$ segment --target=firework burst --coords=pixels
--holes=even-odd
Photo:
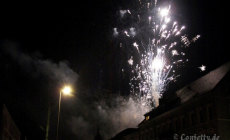
[[[185,59],[186,55],[185,50],[192,43],[199,39],[200,35],[198,35],[190,39],[187,36],[184,32],[186,27],[173,20],[171,10],[171,4],[165,7],[161,7],[157,5],[157,1],[151,2],[144,2],[140,0],[138,2],[138,10],[120,10],[120,16],[122,21],[129,20],[129,21],[125,23],[131,23],[125,27],[121,28],[114,28],[114,35],[118,36],[118,35],[122,38],[120,44],[126,44],[125,47],[130,48],[125,50],[128,50],[130,55],[126,63],[131,66],[132,77],[130,82],[131,88],[131,92],[138,96],[142,100],[144,104],[149,105],[150,102],[154,107],[158,107],[159,98],[161,98],[164,91],[169,82],[175,81],[178,76],[175,73],[177,67],[187,61],[189,59]]]

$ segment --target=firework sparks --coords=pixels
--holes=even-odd
[[[131,57],[128,61],[129,65],[133,65],[133,57]]]
[[[127,10],[120,10],[120,15],[123,19],[124,16],[127,12]]]
[[[135,42],[134,41],[133,45],[137,50],[139,53],[139,48],[138,47],[139,45]]]
[[[115,29],[114,27],[113,31],[113,35],[116,36],[119,34],[116,27]]]
[[[172,50],[172,55],[175,56],[173,55],[178,55],[180,54],[176,51],[178,50]]]
[[[130,30],[130,34],[133,36],[137,35],[136,34],[135,28],[131,27]]]
[[[162,17],[166,17],[169,13],[169,9],[163,8],[165,9],[159,9],[160,13],[160,14]]]
[[[198,68],[202,71],[205,71],[206,70],[206,66],[203,65]]]
[[[124,31],[124,32],[127,37],[131,37],[130,36],[127,31]]]
[[[172,13],[170,13],[171,6],[161,8],[157,4],[157,0],[155,0],[153,4],[151,3],[144,3],[143,1],[139,0],[139,10],[120,10],[121,18],[125,19],[124,16],[126,14],[133,17],[133,19],[139,19],[129,25],[136,25],[129,28],[119,29],[123,34],[125,42],[126,40],[125,38],[129,37],[133,43],[129,45],[134,47],[137,51],[132,51],[131,57],[127,61],[131,68],[132,68],[131,73],[133,74],[130,82],[131,92],[139,96],[145,106],[150,100],[154,105],[152,106],[157,107],[159,98],[161,98],[163,92],[170,81],[175,81],[179,75],[175,75],[176,71],[175,67],[183,62],[189,60],[184,58],[185,54],[184,49],[201,37],[199,35],[195,36],[190,40],[184,32],[185,26],[179,24],[175,21],[171,21],[172,19]],[[132,56],[139,56],[139,60],[135,60],[135,64]],[[114,35],[118,35],[117,28],[114,28]],[[199,68],[204,72],[205,67]],[[143,11],[152,11],[145,13],[143,15]],[[128,43],[126,41],[126,46],[130,48]],[[143,10],[144,6],[147,10]]]

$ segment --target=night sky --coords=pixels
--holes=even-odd
[[[109,119],[100,116],[100,114],[93,114],[95,101],[102,102],[105,97],[106,101],[110,101],[105,94],[115,94],[119,93],[125,97],[129,95],[129,77],[127,74],[121,81],[118,70],[119,68],[117,64],[123,59],[114,40],[112,29],[118,24],[118,10],[130,8],[134,4],[129,0],[103,0],[97,1],[85,0],[78,2],[72,6],[73,8],[50,6],[44,3],[31,3],[30,6],[21,4],[16,6],[8,5],[1,5],[0,12],[0,63],[1,67],[0,72],[0,101],[5,104],[20,130],[28,139],[39,140],[44,139],[48,106],[51,106],[50,139],[54,139],[56,134],[56,124],[58,104],[58,97],[61,86],[69,81],[77,80],[74,85],[75,93],[74,98],[63,97],[60,128],[60,137],[63,139],[82,139],[87,135],[93,137],[98,129],[105,133],[102,128],[104,124],[108,130],[111,126]],[[225,7],[226,3],[216,1],[204,0],[173,0],[174,9],[178,19],[187,27],[187,32],[192,35],[200,34],[201,38],[187,50],[188,58],[190,60],[185,67],[180,69],[181,76],[176,83],[171,84],[169,87],[175,90],[203,75],[213,69],[229,60],[227,28],[228,28],[228,9]],[[203,73],[197,68],[203,64],[207,66],[207,70]],[[68,75],[66,79],[59,75],[62,71],[66,74],[63,76]],[[70,124],[76,122],[77,128]],[[84,132],[78,132],[79,129],[84,130]],[[89,124],[91,127],[84,127]],[[84,123],[78,124],[79,121]],[[108,106],[112,106],[110,102]],[[84,121],[80,121],[83,117]]]

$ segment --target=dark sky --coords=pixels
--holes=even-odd
[[[124,92],[129,91],[128,86],[128,77],[121,83],[117,75],[115,62],[119,62],[119,53],[116,49],[117,45],[113,44],[112,28],[116,26],[118,16],[117,11],[121,9],[125,9],[131,5],[129,0],[103,0],[97,1],[89,0],[86,0],[75,3],[71,8],[51,6],[44,6],[47,4],[40,4],[34,3],[29,6],[21,4],[16,6],[8,5],[1,5],[0,11],[0,63],[1,67],[0,79],[1,101],[6,104],[22,132],[30,138],[37,136],[37,140],[44,138],[44,132],[40,126],[44,126],[46,117],[48,104],[52,104],[54,113],[50,116],[55,118],[56,114],[55,107],[57,107],[57,98],[56,94],[59,90],[60,82],[52,82],[53,79],[46,75],[35,71],[39,69],[34,63],[27,67],[23,67],[5,52],[5,47],[9,45],[17,49],[17,51],[28,55],[31,59],[27,65],[31,63],[35,60],[46,60],[55,64],[59,64],[60,60],[64,62],[78,75],[82,85],[89,90],[95,90],[99,86],[102,88],[116,91],[120,89]],[[187,30],[191,35],[200,34],[201,36],[200,40],[188,50],[188,57],[190,60],[184,69],[180,70],[182,77],[174,86],[180,87],[229,60],[227,33],[228,23],[227,25],[228,13],[224,2],[220,2],[207,0],[173,0],[178,19],[182,21],[188,27]],[[207,66],[207,71],[201,74],[197,67],[203,64]],[[76,136],[69,130],[63,130],[63,136]],[[52,120],[52,128],[55,128],[55,119]],[[69,104],[64,103],[65,109],[68,110]],[[39,63],[42,67],[44,63]],[[66,111],[66,114],[70,113]]]

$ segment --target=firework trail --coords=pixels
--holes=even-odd
[[[190,46],[190,44],[195,42],[196,40],[200,38],[200,34],[190,39],[188,37],[184,32],[186,26],[181,25],[177,22],[173,20],[173,16],[171,12],[171,5],[165,6],[164,7],[158,6],[157,0],[153,1],[145,2],[147,1],[138,0],[137,4],[138,4],[137,9],[120,10],[120,16],[122,21],[126,21],[126,24],[119,28],[118,27],[114,28],[114,37],[121,37],[120,48],[122,45],[122,48],[126,47],[128,51],[129,57],[127,63],[131,68],[132,77],[130,83],[131,90],[130,92],[137,96],[145,105],[150,105],[156,108],[159,104],[159,100],[162,96],[162,94],[169,82],[174,81],[179,75],[175,75],[176,68],[181,65],[187,61],[186,56],[185,49]]]

